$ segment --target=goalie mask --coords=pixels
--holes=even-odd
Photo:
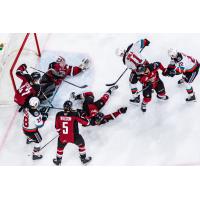
[[[56,61],[58,63],[59,63],[60,66],[63,67],[66,65],[65,60],[63,57],[59,56]]]

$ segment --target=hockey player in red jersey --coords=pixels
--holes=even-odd
[[[125,107],[123,107],[119,109],[115,112],[111,114],[103,116],[103,120],[101,117],[101,123],[97,122],[99,121],[98,118],[102,116],[102,113],[99,112],[105,105],[108,101],[110,96],[114,90],[118,89],[118,86],[112,86],[99,100],[95,101],[94,100],[94,94],[91,92],[86,92],[82,94],[75,95],[74,91],[73,93],[72,91],[71,96],[70,98],[73,100],[84,100],[82,107],[82,110],[79,110],[80,115],[85,118],[90,119],[90,125],[95,126],[93,125],[98,125],[103,124],[117,117],[121,114],[127,113],[126,112],[127,108]]]
[[[199,71],[200,63],[195,59],[190,56],[189,56],[174,49],[169,49],[168,54],[169,55],[171,59],[170,63],[167,68],[163,74],[164,76],[168,76],[173,77],[176,75],[178,75],[182,74],[182,78],[178,81],[178,85],[184,85],[188,96],[186,99],[187,102],[196,100],[195,93],[194,93],[192,85],[191,85],[195,79]]]
[[[78,115],[77,111],[73,110],[72,109],[72,102],[70,101],[66,101],[63,106],[64,107],[64,111],[58,112],[56,116],[55,123],[55,127],[59,135],[57,147],[57,155],[55,159],[53,159],[53,163],[56,165],[61,165],[63,153],[65,146],[69,143],[73,143],[78,146],[80,155],[80,159],[82,163],[82,164],[86,164],[91,161],[92,158],[86,156],[85,142],[83,138],[79,133],[78,123],[79,123],[86,126],[89,124],[89,121],[78,116]]]
[[[88,69],[89,67],[89,60],[87,59],[83,59],[82,62],[79,66],[74,66],[68,65],[63,57],[59,56],[55,63],[53,62],[49,64],[49,68],[47,72],[43,75],[41,80],[40,83],[41,83],[44,90],[49,92],[51,93],[48,93],[52,95],[56,87],[56,86],[60,85],[63,80],[68,76],[75,76]],[[51,95],[47,95],[49,96]]]
[[[129,80],[132,86],[132,93],[134,96],[134,98],[130,100],[133,103],[140,103],[140,96],[138,92],[137,84],[139,81],[142,85],[143,99],[141,106],[141,110],[144,112],[146,112],[146,108],[147,104],[151,101],[152,95],[152,90],[155,90],[157,94],[157,98],[162,100],[166,100],[169,98],[166,94],[166,93],[163,81],[160,79],[159,75],[158,70],[161,70],[163,72],[165,69],[161,63],[159,62],[155,62],[149,64],[138,66],[137,69],[133,70],[132,70],[130,78],[130,80]]]
[[[30,75],[28,74],[26,70],[27,68],[26,64],[23,64],[19,66],[16,72],[16,76],[22,80],[21,86],[20,87],[16,92],[14,97],[14,101],[19,105],[23,107],[26,107],[30,98],[33,96],[37,96],[40,94],[41,90],[41,88],[39,84],[39,80],[41,76],[40,75],[38,72],[34,72]]]
[[[101,125],[106,123],[112,120],[113,120],[122,114],[125,114],[127,110],[127,107],[122,107],[117,110],[117,111],[107,115],[105,115],[101,112],[98,112],[95,116],[91,118],[90,123],[91,126]]]
[[[32,97],[31,99],[30,97],[28,108],[27,106],[24,110],[23,127],[23,131],[24,133],[27,137],[27,144],[34,142],[35,144],[33,151],[32,159],[35,160],[43,158],[41,157],[43,156],[39,153],[40,149],[40,144],[42,140],[42,138],[40,134],[38,129],[42,127],[47,119],[48,118],[48,114],[46,113],[41,114],[39,110],[37,109],[40,103],[39,99],[36,97]]]

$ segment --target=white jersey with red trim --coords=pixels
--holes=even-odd
[[[144,48],[143,44],[143,40],[141,40],[133,44],[132,45],[128,52],[126,53],[124,63],[127,67],[128,68],[133,70],[137,68],[137,66],[138,66],[145,63],[146,61],[146,59],[142,57],[141,52],[141,50]]]
[[[179,61],[174,61],[173,58],[170,62],[170,65],[175,65],[175,68],[177,72],[182,73],[189,72],[193,72],[196,68],[199,65],[197,60],[192,57],[187,55],[183,53],[180,53],[182,57],[183,58]]]
[[[34,110],[27,108],[24,109],[24,113],[23,128],[26,130],[34,130],[43,126],[44,124],[44,122],[43,122],[41,113],[37,110]]]

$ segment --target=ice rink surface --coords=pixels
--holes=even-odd
[[[164,77],[160,74],[161,79],[164,81],[167,93],[170,99],[166,102],[160,102],[156,97],[154,92],[152,101],[147,108],[147,113],[143,114],[139,107],[128,103],[131,96],[128,79],[130,72],[129,70],[120,81],[118,90],[114,92],[109,101],[102,110],[105,114],[109,114],[122,106],[128,106],[127,113],[104,125],[93,127],[80,127],[80,132],[85,139],[88,154],[94,158],[90,165],[196,165],[200,165],[200,124],[199,120],[200,110],[200,79],[198,75],[193,84],[197,99],[196,103],[185,103],[186,93],[184,88],[176,86],[180,76],[174,78]],[[87,84],[90,86],[85,89],[78,89],[65,83],[62,84],[53,102],[54,105],[60,107],[72,91],[78,92],[93,91],[97,100],[108,88],[104,84],[114,82],[125,68],[120,58],[115,55],[116,48],[121,47],[125,48],[131,43],[143,38],[148,38],[151,42],[150,46],[145,48],[142,53],[150,62],[159,61],[166,67],[169,62],[169,58],[166,51],[170,48],[175,48],[180,51],[192,56],[200,61],[200,34],[51,34],[43,49],[42,57],[37,69],[43,70],[47,69],[49,62],[53,61],[58,55],[64,56],[69,64],[78,64],[86,56],[91,59],[91,68],[87,71],[79,76],[67,79],[67,80],[80,85]],[[22,166],[27,165],[53,165],[52,160],[56,156],[57,139],[50,144],[42,151],[43,159],[38,161],[32,161],[31,156],[33,145],[26,145],[26,139],[21,130],[23,113],[16,113],[17,106],[0,106],[0,165],[18,165]],[[54,128],[56,111],[52,109],[49,113],[49,117],[44,127],[40,129],[41,134],[43,138],[42,144],[46,143],[57,134]],[[63,160],[63,165],[81,165],[79,158],[77,146],[70,144],[65,149]],[[78,102],[74,107],[79,107]],[[1,93],[7,91],[5,85],[5,89]]]

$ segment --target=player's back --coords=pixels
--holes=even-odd
[[[78,116],[78,112],[73,110],[74,111],[66,112],[62,111],[57,113],[56,117],[55,126],[56,130],[59,132],[60,138],[61,141],[66,143],[69,142],[74,142],[74,136],[75,134],[79,134],[78,122],[80,122],[80,117]],[[83,118],[82,120],[84,121]]]

